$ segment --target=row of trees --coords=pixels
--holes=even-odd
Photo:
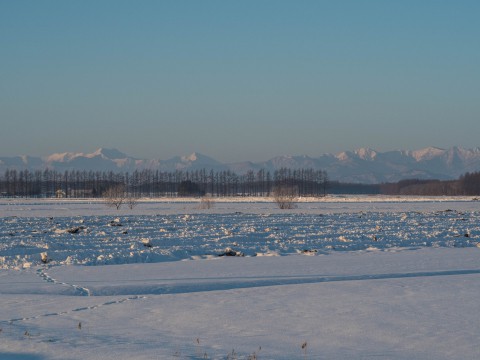
[[[76,171],[70,171],[60,172],[48,169],[43,171],[13,170],[7,170],[0,178],[0,192],[2,196],[15,197],[58,197],[81,198],[100,197],[104,196],[107,190],[118,185],[123,185],[126,193],[134,197],[191,196],[201,196],[207,194],[215,197],[224,196],[270,196],[275,186],[287,186],[293,188],[300,196],[316,196],[325,195],[328,185],[328,177],[326,172],[310,169],[301,169],[295,170],[283,168],[272,173],[263,169],[256,172],[250,171],[245,174],[239,175],[231,171],[220,171],[206,170],[163,172],[148,169],[131,173],[126,172]]]
[[[239,175],[231,171],[222,171],[204,170],[167,172],[148,170],[120,173],[100,171],[68,171],[60,172],[48,169],[43,171],[7,170],[0,177],[0,195],[6,197],[59,197],[80,198],[103,197],[108,189],[121,184],[130,197],[195,196],[209,194],[214,197],[223,196],[271,196],[275,187],[281,186],[293,189],[299,196],[324,196],[328,188],[329,193],[346,194],[428,195],[480,195],[480,172],[466,173],[456,180],[441,181],[437,180],[403,180],[395,183],[373,184],[354,184],[330,182],[326,172],[310,169],[294,169],[283,168],[273,172],[262,169],[256,172],[252,171]]]
[[[453,196],[460,195],[471,196],[480,195],[480,172],[465,173],[457,180],[448,180],[444,181],[436,180],[420,180],[416,179],[410,180],[403,180],[396,183],[385,184],[379,185],[379,189],[380,193],[394,195],[429,195],[433,196],[442,195],[448,195]]]

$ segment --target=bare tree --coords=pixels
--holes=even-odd
[[[134,194],[130,194],[126,197],[125,201],[129,209],[131,210],[137,206],[138,204],[138,196],[137,198]]]
[[[215,202],[212,197],[207,195],[201,198],[199,206],[200,209],[210,209],[214,207],[215,203]]]
[[[273,194],[274,200],[280,209],[290,209],[295,208],[295,202],[298,196],[298,187],[294,186],[282,185],[278,185],[273,188]]]
[[[118,211],[124,202],[125,202],[126,198],[126,194],[125,187],[123,184],[119,184],[113,186],[109,188],[103,193],[103,197],[105,201],[106,206],[111,207],[115,207]]]

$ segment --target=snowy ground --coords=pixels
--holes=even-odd
[[[113,210],[95,201],[36,201],[20,199],[0,200],[0,359],[374,359],[479,359],[480,351],[477,343],[480,324],[478,301],[480,294],[480,203],[469,198],[440,198],[336,197],[322,200],[300,202],[297,209],[280,211],[269,201],[216,201],[214,209],[199,210],[198,201],[143,201],[134,209]],[[219,257],[228,248],[245,257]],[[48,264],[41,263],[41,252],[48,256]]]

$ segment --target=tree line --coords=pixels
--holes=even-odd
[[[467,172],[455,180],[443,180],[407,179],[392,183],[370,184],[364,184],[342,183],[334,181],[329,183],[329,193],[334,194],[372,194],[395,195],[437,196],[473,196],[480,195],[480,172],[475,172],[471,173]]]
[[[324,196],[328,192],[332,194],[364,194],[454,196],[458,195],[471,196],[480,195],[480,172],[467,173],[454,180],[433,180],[411,179],[403,180],[393,183],[371,184],[343,183],[336,181],[330,181],[325,171],[309,169],[294,169],[283,168],[272,172],[262,169],[258,171],[250,171],[245,174],[239,175],[229,170],[223,171],[205,170],[164,172],[164,171],[146,169],[132,172],[90,171],[69,170],[62,172],[48,169],[31,171],[27,170],[7,170],[0,177],[0,195],[4,197],[21,197],[44,198],[56,197],[83,198],[103,197],[106,191],[116,185],[123,185],[129,195],[136,197],[154,197],[199,196],[208,194],[214,197],[235,196],[271,196],[275,187],[281,186],[292,188],[299,196]]]
[[[467,172],[456,180],[421,180],[417,179],[403,180],[396,183],[379,184],[379,190],[381,194],[396,195],[416,195],[439,196],[443,195],[448,196],[471,196],[480,195],[480,172],[475,172],[471,173]]]
[[[11,169],[6,171],[0,177],[0,194],[5,197],[21,197],[44,198],[58,197],[77,198],[88,198],[103,197],[107,190],[115,186],[122,185],[130,196],[141,197],[201,196],[207,194],[214,197],[235,196],[270,196],[276,186],[286,186],[292,188],[299,196],[325,196],[329,182],[326,171],[310,169],[294,169],[283,168],[272,172],[262,169],[255,171],[249,171],[245,174],[240,175],[228,170],[223,171],[205,170],[184,171],[180,170],[169,172],[148,169],[129,172],[67,170],[63,172],[48,169],[31,171]]]

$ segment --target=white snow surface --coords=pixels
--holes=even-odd
[[[480,351],[477,343],[480,324],[478,301],[480,294],[479,203],[471,198],[433,198],[335,197],[318,200],[302,200],[294,210],[279,210],[269,200],[247,199],[235,202],[217,198],[213,209],[200,209],[198,199],[144,199],[132,210],[126,208],[116,211],[98,201],[36,200],[0,200],[0,359],[325,359],[479,359]],[[220,256],[228,249],[245,256]],[[41,263],[42,254],[46,254],[48,263]]]

